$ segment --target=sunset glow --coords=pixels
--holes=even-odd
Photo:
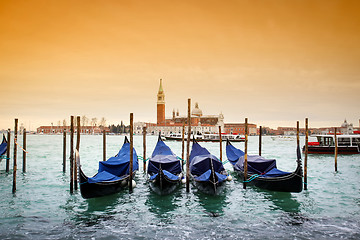
[[[73,115],[85,115],[89,117],[106,118],[108,124],[124,122],[129,123],[129,113],[134,112],[134,121],[145,121],[156,122],[156,97],[161,77],[166,97],[166,116],[171,116],[173,109],[179,109],[181,115],[186,115],[188,98],[198,103],[204,114],[224,114],[225,122],[243,122],[246,116],[252,123],[269,127],[286,126],[296,126],[296,121],[309,117],[310,127],[338,126],[346,119],[357,127],[360,119],[359,103],[360,99],[360,1],[341,0],[289,1],[284,0],[176,1],[63,1],[0,1],[0,79],[2,83],[0,129],[13,128],[14,117],[33,131],[37,126],[54,124]]]

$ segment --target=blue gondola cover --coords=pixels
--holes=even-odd
[[[88,182],[91,183],[96,183],[100,182],[113,181],[120,180],[121,178],[110,173],[105,171],[102,171],[95,175],[94,177],[88,178]]]
[[[284,176],[290,174],[289,172],[285,172],[280,170],[276,168],[276,159],[267,159],[261,156],[257,155],[249,155],[247,160],[248,164],[248,169],[249,173],[254,174],[258,174],[264,177],[275,177]],[[235,170],[244,171],[244,159],[245,155],[244,152],[230,144],[226,145],[226,151],[228,159],[233,165]]]
[[[0,156],[6,153],[7,149],[7,142],[5,137],[3,134],[3,139],[1,144],[0,145]]]
[[[160,139],[159,139],[151,157],[149,160],[148,167],[148,174],[153,175],[153,174],[157,174],[161,165],[161,169],[165,172],[165,170],[170,173],[174,174],[178,174],[182,172],[181,165],[180,161],[167,145]]]
[[[193,142],[192,148],[190,156],[190,170],[191,174],[197,176],[195,179],[201,181],[205,181],[206,178],[209,178],[210,174],[208,172],[210,171],[211,174],[211,167],[212,169],[211,163],[211,161],[215,172],[219,173],[220,172],[225,170],[222,163],[213,155],[209,153],[209,151],[205,148],[201,147],[197,142]]]
[[[130,144],[125,137],[125,141],[123,145],[118,154],[114,157],[109,158],[107,161],[100,161],[99,164],[98,174],[93,177],[88,179],[89,183],[92,183],[104,181],[112,181],[117,180],[129,175],[130,161]],[[139,166],[138,165],[137,153],[133,147],[133,171],[138,170]]]

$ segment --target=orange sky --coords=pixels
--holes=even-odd
[[[304,118],[308,116],[311,127],[330,126],[339,126],[345,118],[357,127],[360,116],[359,106],[360,94],[360,1],[334,0],[289,0],[165,1],[96,0],[76,1],[14,1],[0,0],[0,78],[2,89],[0,97],[1,102],[0,129],[13,127],[14,118],[33,130],[40,125],[49,125],[72,115],[85,115],[98,118],[105,117],[108,123],[129,122],[129,113],[133,111],[135,121],[156,121],[156,95],[160,78],[162,78],[166,97],[166,114],[170,117],[173,108],[180,110],[180,115],[187,112],[187,97],[198,103],[204,114],[224,114],[226,122],[243,122],[246,116],[250,122],[271,127],[284,126],[295,126],[298,119],[303,127]]]

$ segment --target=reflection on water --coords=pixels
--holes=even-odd
[[[274,204],[273,206],[273,210],[281,210],[283,213],[282,217],[280,218],[282,222],[283,222],[288,225],[300,225],[309,220],[308,219],[308,218],[301,213],[301,205],[293,194],[297,195],[295,194],[297,193],[281,192],[276,192],[264,190],[262,190],[263,194],[264,194],[264,198],[269,200]]]
[[[176,191],[169,195],[159,195],[149,190],[148,191],[147,200],[146,198],[145,204],[148,208],[150,212],[155,214],[159,219],[166,219],[171,221],[172,217],[172,215],[179,206],[179,201],[182,197],[182,195],[180,189],[177,189]]]
[[[201,207],[204,208],[204,213],[211,217],[215,217],[222,216],[227,205],[225,192],[219,195],[213,195],[215,196],[205,194],[199,191],[197,191],[193,194],[198,198],[196,200]]]

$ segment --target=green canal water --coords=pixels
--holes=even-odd
[[[220,196],[209,196],[199,193],[193,186],[187,194],[184,185],[171,195],[159,196],[151,191],[143,173],[142,162],[136,177],[137,186],[131,194],[126,190],[117,194],[96,199],[84,200],[78,191],[73,194],[69,193],[69,165],[66,173],[62,173],[62,135],[27,135],[27,173],[22,173],[22,153],[18,151],[17,193],[12,195],[12,172],[5,173],[5,159],[0,163],[0,239],[360,239],[360,155],[338,156],[338,172],[334,173],[334,155],[322,156],[310,155],[308,159],[308,190],[300,193],[279,193],[248,187],[245,191],[240,180],[233,171],[229,163],[224,164],[233,176],[233,181],[227,183],[225,190]],[[276,158],[278,167],[285,171],[293,171],[296,166],[296,140],[274,140],[270,137],[263,137],[262,155],[269,158]],[[80,154],[84,172],[91,177],[97,172],[98,161],[102,160],[102,136],[81,136]],[[125,136],[107,136],[107,157],[115,155],[122,145]],[[249,154],[258,154],[258,137],[249,137]],[[147,156],[151,155],[157,140],[157,136],[147,136]],[[215,155],[219,156],[219,143],[200,143]],[[134,136],[134,146],[139,156],[142,156],[142,136]],[[181,157],[181,142],[166,142],[177,155]],[[244,143],[233,144],[243,150]],[[224,142],[223,147],[223,158],[226,159]],[[305,139],[301,138],[302,146]]]

